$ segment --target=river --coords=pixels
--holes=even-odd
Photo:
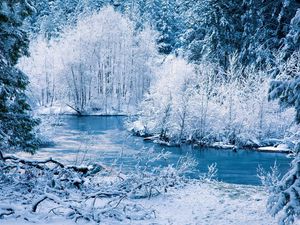
[[[260,185],[260,181],[257,175],[257,169],[259,165],[268,171],[275,161],[282,175],[288,170],[291,159],[287,158],[286,154],[278,153],[269,153],[246,150],[239,150],[236,152],[229,150],[222,150],[207,148],[194,148],[190,145],[186,145],[181,147],[169,147],[163,146],[150,142],[145,142],[142,138],[131,135],[126,129],[124,125],[126,117],[118,116],[60,116],[61,125],[54,127],[54,146],[41,148],[35,156],[35,158],[40,158],[51,157],[74,164],[79,164],[93,162],[100,162],[109,166],[120,168],[125,171],[130,171],[136,166],[137,162],[144,165],[151,158],[155,157],[162,152],[169,152],[168,158],[149,163],[147,167],[166,166],[170,164],[176,165],[179,159],[187,155],[197,162],[197,166],[186,176],[192,178],[197,178],[207,171],[207,166],[213,163],[217,163],[217,179],[221,181],[229,183],[255,185]]]

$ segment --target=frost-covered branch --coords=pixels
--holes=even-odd
[[[152,218],[156,214],[150,209],[144,209],[142,206],[135,204],[134,199],[149,198],[156,196],[167,191],[168,189],[184,183],[177,169],[170,166],[166,168],[158,168],[153,171],[147,171],[144,166],[137,166],[136,171],[125,174],[116,174],[112,169],[108,169],[100,164],[82,165],[83,166],[66,165],[52,158],[44,160],[28,160],[9,155],[3,155],[0,151],[0,190],[2,194],[0,197],[0,201],[7,204],[0,206],[0,219],[9,216],[14,216],[27,215],[27,219],[33,218],[36,213],[48,216],[50,212],[76,221],[81,220],[93,221],[98,223],[107,217],[112,217],[117,220],[121,221],[129,218],[135,220],[140,220]],[[10,204],[17,205],[19,207],[11,207]],[[166,154],[161,154],[162,158]],[[18,198],[18,202],[14,201]]]

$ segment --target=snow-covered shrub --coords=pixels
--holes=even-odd
[[[188,64],[184,59],[169,57],[165,61],[156,74],[155,82],[151,87],[149,96],[148,94],[140,107],[141,109],[139,120],[145,129],[149,133],[159,134],[161,139],[168,141],[181,142],[181,140],[187,140],[199,137],[205,138],[210,132],[210,128],[214,126],[217,121],[212,118],[218,113],[214,110],[214,103],[208,101],[212,82],[211,78],[212,70],[214,69],[212,65],[201,65],[206,68],[199,67],[195,72],[193,65]],[[209,103],[213,107],[208,107]],[[213,116],[209,118],[208,114]]]
[[[206,173],[200,177],[201,180],[208,181],[212,181],[216,179],[217,178],[217,174],[218,170],[217,167],[217,163],[214,163],[210,165],[206,168],[208,169],[207,173]]]
[[[279,183],[280,179],[280,173],[277,166],[276,161],[273,166],[270,169],[270,171],[266,171],[266,170],[259,166],[257,170],[257,175],[261,182],[261,183],[266,189],[270,194]]]
[[[268,92],[270,79],[265,71],[258,70],[252,67],[243,68],[234,60],[236,60],[234,55],[233,58],[230,62],[230,66],[227,71],[224,72],[226,77],[225,83],[222,84],[218,91],[219,95],[223,98],[219,101],[222,102],[221,110],[223,110],[225,114],[223,120],[226,125],[225,130],[225,136],[228,142],[242,146],[255,146],[265,139],[272,138],[270,137],[282,138],[288,128],[292,125],[294,113],[294,110],[285,111],[281,110],[277,103],[271,102],[268,101]]]
[[[236,55],[234,55],[227,70],[223,71],[215,65],[207,62],[204,62],[197,65],[189,64],[183,58],[168,57],[161,66],[157,69],[155,77],[149,92],[146,96],[140,107],[140,112],[138,117],[129,127],[142,134],[148,134],[158,135],[160,139],[166,142],[177,143],[181,143],[187,141],[198,142],[202,144],[210,144],[217,141],[233,144],[240,146],[257,146],[265,139],[283,137],[287,129],[292,125],[294,113],[292,109],[288,111],[284,111],[279,108],[277,103],[268,101],[268,89],[270,81],[266,72],[250,67],[246,68],[242,68],[237,61]]]

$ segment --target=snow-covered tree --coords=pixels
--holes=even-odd
[[[218,64],[226,69],[228,65],[229,56],[239,49],[240,35],[241,31],[238,23],[240,14],[239,10],[241,5],[240,1],[233,1],[202,0],[200,1],[193,1],[188,8],[187,15],[187,26],[188,28],[184,36],[187,43],[185,44],[188,51],[190,60],[198,62],[202,60],[211,61]]]
[[[135,22],[137,30],[142,29],[146,25],[150,25],[153,29],[157,30],[159,34],[156,40],[159,52],[163,54],[169,54],[175,51],[176,48],[180,47],[180,42],[179,37],[182,31],[182,17],[181,19],[178,3],[176,0],[150,0],[142,1],[128,0],[123,3],[125,7],[124,11],[127,16]]]
[[[290,23],[289,32],[286,37],[284,42],[284,46],[283,49],[286,54],[285,57],[288,57],[295,52],[300,50],[300,9],[298,9],[294,17],[291,21]]]
[[[297,10],[300,6],[299,2],[295,0],[275,0],[277,1],[269,0],[264,1],[260,0],[254,1],[253,0],[254,4],[251,4],[250,10],[253,12],[257,12],[259,19],[259,23],[251,25],[256,27],[256,32],[250,38],[253,43],[254,48],[256,52],[256,62],[258,66],[262,66],[268,64],[272,64],[274,59],[273,53],[278,50],[282,48],[287,37],[292,27],[290,25],[291,21],[295,16]],[[289,51],[289,55],[293,54]]]
[[[271,214],[274,216],[283,211],[279,220],[280,224],[291,224],[300,217],[300,144],[298,143],[295,148],[295,159],[293,160],[291,169],[285,175],[281,180],[278,185],[274,187],[268,202],[268,208]],[[300,119],[300,51],[294,53],[286,62],[276,79],[271,83],[269,95],[270,99],[278,99],[282,107],[294,107],[296,111],[296,121],[299,125]]]
[[[39,142],[35,137],[34,130],[34,126],[38,124],[38,121],[32,118],[29,114],[30,108],[27,97],[25,93],[26,87],[28,83],[28,79],[26,75],[14,67],[19,57],[28,54],[28,45],[29,41],[26,32],[20,28],[25,18],[31,14],[34,10],[28,0],[22,1],[15,1],[3,0],[0,4],[0,149],[13,149],[29,151],[33,152],[37,147]]]
[[[300,184],[300,165],[299,148],[300,148],[299,144],[295,148],[295,154],[297,155],[291,164],[291,168],[283,177],[278,183],[275,187],[273,187],[271,191],[271,195],[268,200],[268,209],[271,215],[276,216],[281,210],[284,213],[280,214],[279,223],[281,225],[292,224],[299,219],[300,215],[300,192],[299,188]]]
[[[95,111],[101,112],[107,114],[115,112],[115,113],[128,112],[136,106],[142,99],[149,87],[151,75],[151,67],[152,61],[157,54],[155,44],[156,33],[149,28],[145,28],[141,32],[136,32],[134,28],[134,24],[111,7],[102,9],[100,12],[88,15],[78,21],[77,25],[71,29],[66,29],[61,39],[48,42],[47,40],[41,39],[34,43],[31,48],[32,56],[30,59],[25,59],[20,63],[20,67],[31,74],[32,88],[38,104],[44,106],[51,106],[54,102],[62,104],[68,104],[81,113]]]
[[[216,141],[220,141],[241,146],[254,146],[271,137],[282,137],[293,121],[293,110],[284,112],[279,109],[278,105],[274,102],[268,102],[267,96],[268,90],[269,80],[267,76],[267,72],[258,70],[254,67],[249,67],[241,69],[241,65],[238,61],[238,55],[233,55],[229,60],[229,65],[227,70],[222,70],[215,64],[207,62],[203,62],[197,65],[189,64],[183,59],[169,56],[161,66],[154,70],[155,77],[149,92],[140,107],[140,113],[136,123],[135,121],[132,128],[140,134],[154,134],[159,136],[161,140],[173,143],[181,143],[187,141],[198,142],[209,145]]]
[[[259,35],[257,31],[258,27],[260,27],[262,22],[261,18],[259,14],[260,6],[258,3],[261,0],[244,0],[242,5],[244,9],[242,16],[241,14],[242,30],[243,30],[242,34],[242,38],[241,49],[239,57],[240,62],[244,65],[248,65],[251,64],[256,63],[257,57],[256,58],[257,50],[258,46],[256,45],[258,44],[257,39]]]

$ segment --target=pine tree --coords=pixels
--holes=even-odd
[[[268,208],[273,217],[283,210],[283,213],[280,219],[280,224],[284,225],[287,224],[292,224],[296,219],[300,217],[300,141],[295,148],[295,159],[293,160],[291,169],[287,172],[278,185],[273,188],[272,193],[268,201]],[[284,107],[294,107],[296,111],[296,122],[300,124],[300,51],[294,53],[287,61],[278,75],[278,80],[273,81],[271,84],[269,96],[270,99],[278,99],[281,106]]]
[[[257,26],[255,35],[252,35],[251,43],[255,43],[256,58],[256,62],[259,66],[263,66],[269,64],[274,66],[274,52],[281,50],[283,46],[290,29],[290,24],[292,19],[295,15],[297,10],[300,6],[299,1],[295,0],[257,0],[251,9],[253,11],[257,11],[258,15],[260,19],[258,26]],[[289,52],[289,56],[293,53]]]
[[[189,58],[191,61],[198,62],[202,60],[208,60],[218,64],[225,68],[228,66],[229,56],[240,49],[241,29],[238,23],[240,16],[240,1],[235,1],[201,0],[199,1],[195,1],[190,6],[187,24],[188,28],[185,37],[187,42],[185,45],[189,52]]]
[[[181,47],[180,39],[180,35],[182,31],[183,24],[182,19],[179,14],[180,14],[178,5],[177,0],[145,0],[147,1],[139,0],[128,0],[123,2],[120,8],[121,12],[125,12],[129,17],[129,18],[135,22],[136,28],[137,31],[141,31],[148,25],[159,32],[157,39],[157,46],[160,53],[165,54],[169,54],[173,52],[178,48]]]
[[[138,0],[128,0],[126,1],[122,1],[122,4],[117,7],[115,5],[115,9],[117,8],[119,12],[126,14],[130,19],[130,20],[134,22],[135,26],[135,30],[138,31],[142,30],[147,23],[148,21],[150,25],[150,17],[148,17],[146,10],[146,6],[148,5],[148,1]]]
[[[285,58],[289,57],[293,52],[298,51],[300,50],[300,10],[299,7],[295,15],[291,21],[290,23],[289,32],[286,37],[284,41],[284,45],[283,50],[285,53]]]
[[[239,61],[243,64],[241,65],[247,65],[251,64],[256,63],[257,58],[257,54],[258,42],[256,41],[259,36],[259,32],[257,32],[258,27],[260,27],[262,22],[258,13],[260,9],[259,8],[259,1],[261,0],[244,0],[243,3],[243,13],[241,17],[242,27],[242,45],[239,57]]]
[[[295,154],[297,155],[292,162],[292,166],[290,170],[284,175],[282,179],[277,186],[273,188],[273,194],[269,197],[267,205],[270,212],[272,216],[277,215],[281,210],[283,213],[279,220],[280,225],[292,224],[293,223],[300,218],[300,189],[299,191],[300,183],[300,145],[298,144],[295,148]]]
[[[143,29],[145,25],[149,25],[153,28],[157,30],[159,34],[157,38],[157,46],[160,53],[165,54],[169,54],[173,51],[175,44],[174,30],[174,26],[176,26],[176,22],[173,19],[174,13],[172,10],[172,5],[173,1],[169,0],[148,0],[144,1],[140,0],[136,1],[132,0],[127,2],[127,13],[134,22],[135,20],[136,28],[139,31]]]
[[[5,148],[29,151],[32,152],[38,147],[39,142],[36,138],[34,132],[34,128],[38,123],[40,121],[34,119],[29,115],[30,107],[27,102],[27,98],[25,94],[26,87],[28,83],[28,79],[26,75],[14,67],[19,57],[23,55],[28,55],[28,45],[29,41],[26,32],[21,27],[25,18],[31,14],[34,10],[28,0],[11,1],[9,0],[2,0],[0,4],[0,149],[5,149]]]
[[[172,25],[170,8],[170,4],[168,0],[162,0],[161,5],[161,10],[159,19],[157,22],[156,27],[160,34],[157,40],[158,49],[160,53],[165,54],[169,54],[172,52],[174,44],[174,39],[172,31]]]
[[[36,9],[36,13],[35,13],[29,17],[24,21],[24,28],[25,26],[27,31],[28,30],[31,37],[37,37],[35,36],[39,33],[41,33],[41,23],[42,19],[48,16],[50,11],[49,2],[48,0],[36,0],[31,2],[34,4],[34,8]]]

